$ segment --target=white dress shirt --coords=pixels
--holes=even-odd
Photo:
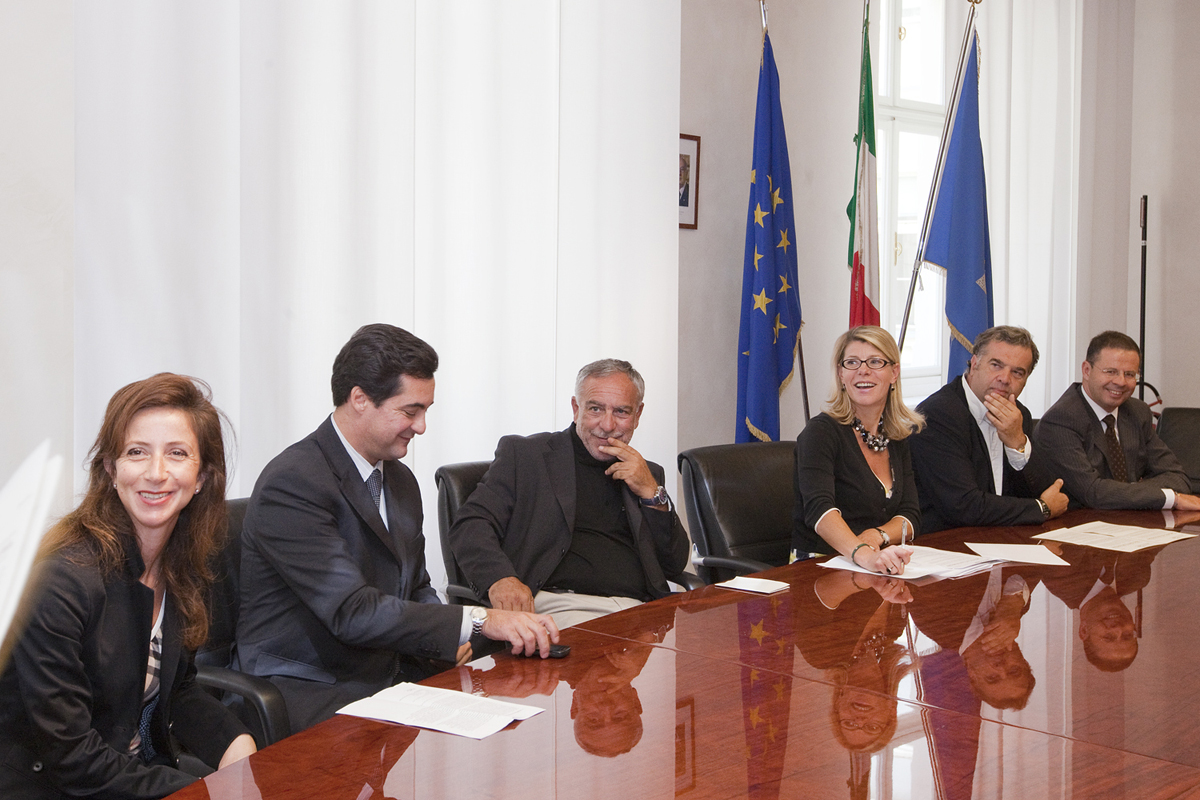
[[[1017,471],[1023,470],[1027,463],[1032,452],[1032,442],[1027,436],[1023,451],[1004,446],[995,427],[987,418],[987,408],[968,384],[964,373],[961,378],[969,409],[981,432],[988,448],[996,495],[1003,495],[1003,461],[1006,456],[1010,465]]]

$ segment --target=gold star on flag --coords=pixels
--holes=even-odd
[[[756,182],[756,171],[757,170],[753,169],[751,171],[751,175],[750,182],[753,184],[757,183]]]
[[[777,293],[786,293],[791,287],[789,283],[787,282],[786,275],[780,275],[780,287]],[[774,598],[771,599],[774,601]]]
[[[764,287],[758,295],[753,295],[754,299],[754,309],[763,311],[764,315],[767,315],[766,305],[771,302],[773,302],[773,300],[766,297],[766,292]]]
[[[766,736],[767,740],[773,743],[776,741],[776,729],[772,722],[768,722],[768,724]]]
[[[784,692],[785,686],[784,682],[781,677],[773,686],[776,692],[777,700],[782,700],[784,696]]]
[[[986,293],[986,274],[981,276],[975,283]]]
[[[764,255],[758,253],[756,245],[754,256],[754,267],[757,272],[758,269],[758,262]]]
[[[750,673],[750,682],[752,686],[756,683],[759,678],[759,671],[756,669],[752,669]]]
[[[757,725],[763,721],[759,712],[759,708],[756,706],[751,709],[749,720],[753,728],[757,729]]]
[[[780,189],[775,188],[772,194],[772,210],[773,212],[778,205],[784,202],[779,195]]]
[[[786,254],[788,247],[791,243],[788,238],[788,233],[786,229],[781,232],[781,242],[775,247],[784,249]]]
[[[764,638],[765,638],[764,621],[760,620],[759,622],[755,623],[752,627],[751,633],[749,634],[750,638],[755,639],[758,644],[761,645]]]
[[[756,204],[756,207],[754,213],[756,223],[761,227],[765,227],[763,224],[763,218],[770,212],[766,212],[761,209],[761,204]]]
[[[778,344],[779,331],[788,327],[780,322],[780,315],[776,314],[774,326],[774,344]]]

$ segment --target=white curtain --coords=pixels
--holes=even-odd
[[[1075,330],[1077,147],[1076,117],[1077,55],[1076,0],[1004,0],[977,5],[976,26],[981,39],[980,118],[987,184],[994,285],[994,311],[997,322],[1029,328],[1042,354],[1021,398],[1037,417],[1060,395],[1064,387],[1078,376],[1073,354]],[[947,4],[948,67],[951,80],[968,8],[966,3]]]
[[[489,458],[500,435],[565,427],[575,371],[586,361],[603,356],[628,357],[648,379],[647,408],[636,443],[672,472],[676,450],[677,226],[674,209],[679,83],[679,0],[531,0],[519,3],[262,0],[166,3],[128,0],[75,6],[76,172],[74,362],[51,367],[75,372],[74,464],[80,463],[114,389],[163,369],[207,379],[238,433],[238,466],[229,494],[247,496],[266,461],[316,427],[331,409],[328,373],[337,350],[359,325],[379,320],[406,327],[431,342],[442,358],[428,433],[414,444],[408,459],[425,491],[426,535],[434,583],[442,582],[432,473],[443,462]]]

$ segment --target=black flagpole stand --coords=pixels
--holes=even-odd
[[[1145,331],[1147,280],[1147,249],[1148,195],[1142,195],[1140,203],[1141,251],[1140,300],[1139,339],[1139,347],[1141,351],[1141,369],[1142,375],[1138,385],[1139,399],[1144,401],[1146,356],[1145,345]]]

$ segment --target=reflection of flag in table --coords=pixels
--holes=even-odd
[[[855,139],[857,150],[855,191],[847,210],[850,223],[850,236],[848,261],[851,271],[851,284],[849,326],[880,325],[879,301],[880,284],[875,139],[875,129],[873,109],[873,91],[869,45],[869,18],[864,15],[863,26],[858,129]]]
[[[746,742],[748,797],[764,800],[779,797],[786,748],[791,698],[794,647],[791,592],[743,601],[738,604],[739,638],[742,661],[756,667],[742,666],[743,717]]]
[[[948,134],[942,144],[942,168],[923,252],[923,262],[943,268],[946,275],[946,316],[951,331],[948,378],[965,372],[975,336],[993,325],[992,281],[984,167],[979,124],[978,59],[978,33],[972,32],[968,49],[968,59],[957,94],[957,102]]]
[[[801,312],[797,289],[797,260],[789,162],[779,93],[779,81],[769,37],[765,33],[757,101],[744,264],[738,363],[738,393],[735,441],[744,443],[753,439],[772,441],[779,439],[779,394],[792,378],[801,324]]]

